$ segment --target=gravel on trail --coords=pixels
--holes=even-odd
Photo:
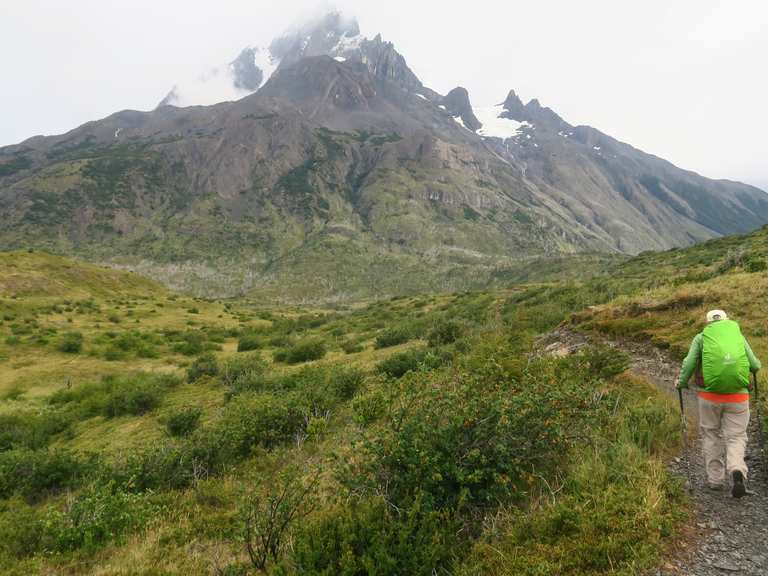
[[[690,495],[696,511],[693,530],[682,538],[678,546],[672,546],[673,554],[652,576],[677,576],[768,575],[768,479],[765,475],[755,408],[752,404],[746,460],[749,470],[747,487],[750,492],[741,499],[732,498],[729,488],[723,491],[713,491],[707,488],[698,427],[698,410],[695,392],[686,389],[684,393],[685,412],[688,419],[688,450],[669,463],[671,471],[685,478],[688,473],[688,457],[692,482]],[[675,385],[680,363],[674,360],[665,352],[648,343],[631,341],[604,341],[600,342],[626,352],[631,358],[630,371],[644,378],[677,399]],[[545,353],[561,356],[574,353],[589,343],[586,337],[566,327],[561,327],[542,339],[541,344]],[[768,394],[768,384],[761,388],[762,394]]]

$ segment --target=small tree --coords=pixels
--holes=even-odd
[[[253,566],[259,570],[264,571],[269,561],[276,563],[280,561],[284,549],[286,538],[292,529],[296,521],[306,517],[314,510],[316,503],[314,492],[319,480],[318,473],[314,473],[309,479],[305,480],[294,470],[289,470],[280,475],[275,482],[270,483],[271,487],[266,495],[257,494],[247,498],[244,510],[244,522],[243,533],[246,549]]]

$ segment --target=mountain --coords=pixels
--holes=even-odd
[[[138,270],[169,285],[202,294],[235,294],[247,291],[302,298],[345,298],[429,289],[459,289],[487,283],[539,260],[577,253],[627,254],[687,245],[725,234],[748,231],[768,222],[768,196],[757,188],[734,182],[709,180],[620,142],[588,126],[573,126],[534,99],[525,104],[512,91],[498,107],[473,108],[468,92],[460,86],[443,96],[425,87],[390,42],[362,37],[355,22],[333,14],[271,42],[267,57],[271,68],[256,65],[267,52],[248,47],[226,70],[234,91],[258,90],[238,100],[207,106],[176,107],[172,97],[152,112],[122,111],[59,136],[34,138],[0,150],[0,244],[4,249],[32,246]],[[177,98],[187,93],[177,85]]]

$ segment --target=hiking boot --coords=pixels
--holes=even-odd
[[[742,472],[737,470],[732,473],[732,488],[731,492],[732,496],[736,498],[740,498],[746,495],[747,491],[745,485],[744,476]]]

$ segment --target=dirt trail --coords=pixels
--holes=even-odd
[[[753,405],[746,459],[750,470],[748,488],[755,493],[739,500],[731,497],[729,491],[714,492],[707,488],[697,422],[697,401],[694,393],[685,391],[685,408],[689,421],[689,454],[693,489],[691,496],[696,508],[695,533],[691,542],[681,542],[679,555],[667,562],[664,567],[656,572],[656,576],[677,576],[768,575],[768,480],[765,476],[759,445],[757,422]],[[677,393],[674,384],[680,365],[662,351],[645,342],[603,342],[624,351],[632,358],[630,370],[643,377],[677,399]],[[585,337],[566,328],[561,328],[546,337],[543,343],[547,352],[558,355],[571,354],[587,344]],[[685,477],[687,463],[685,454],[669,464],[673,472]],[[764,385],[761,391],[768,393]]]

